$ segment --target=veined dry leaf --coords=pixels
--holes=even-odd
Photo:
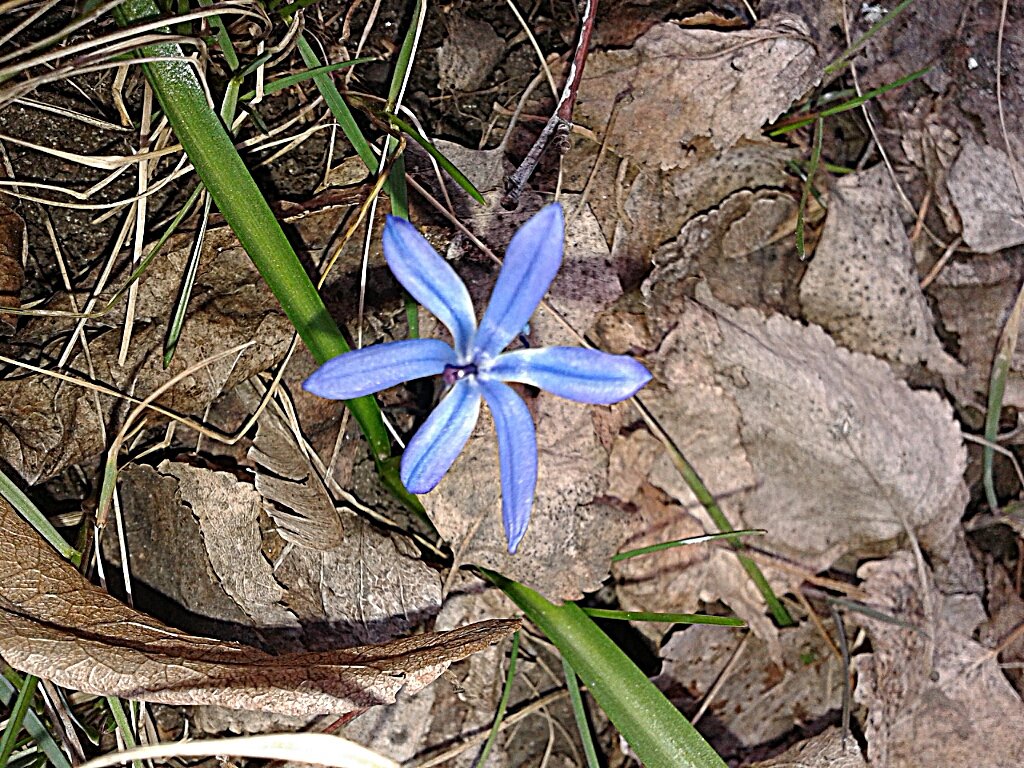
[[[858,573],[873,598],[872,605],[903,622],[911,622],[919,632],[866,616],[860,618],[870,633],[872,653],[854,657],[857,682],[854,699],[869,710],[864,728],[870,764],[895,768],[907,768],[930,765],[968,765],[983,768],[1011,768],[1020,764],[1021,734],[1024,730],[1024,705],[1000,669],[997,657],[973,639],[974,629],[985,620],[985,611],[977,594],[944,594],[929,577],[924,585],[911,553],[899,552],[887,560],[865,564]]]
[[[284,420],[270,407],[260,417],[256,436],[247,457],[256,463],[256,490],[262,495],[266,512],[276,524],[278,533],[288,542],[323,551],[338,547],[344,539],[344,528],[338,511],[322,480],[296,443],[295,439]]]
[[[71,565],[61,559],[20,517],[5,500],[0,501],[0,624],[0,654],[13,668],[51,680],[65,687],[99,695],[112,695],[170,704],[207,704],[288,714],[340,713],[394,701],[399,691],[413,692],[430,683],[453,663],[508,636],[520,625],[516,619],[481,622],[447,633],[428,633],[382,644],[326,652],[273,655],[236,643],[212,640],[180,632],[128,607],[86,581]]]
[[[963,368],[946,353],[937,335],[930,309],[921,290],[910,242],[899,214],[900,202],[886,167],[881,164],[870,170],[845,176],[834,183],[825,224],[820,241],[800,285],[800,301],[807,319],[825,328],[837,342],[856,351],[883,357],[894,362],[912,365],[923,362],[940,373],[960,373]]]
[[[616,153],[653,171],[691,165],[695,160],[731,147],[742,138],[759,135],[764,125],[779,116],[820,78],[819,58],[803,21],[789,14],[779,14],[750,29],[727,32],[683,28],[675,24],[661,24],[648,31],[629,49],[593,52],[584,71],[576,110],[582,122],[601,134],[617,96],[628,85],[633,99],[619,103],[617,120],[607,140]]]

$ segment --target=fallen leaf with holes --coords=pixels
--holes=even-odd
[[[939,373],[956,374],[963,368],[945,352],[937,335],[931,311],[921,290],[909,239],[900,216],[900,198],[885,165],[879,164],[871,170],[850,174],[836,181],[829,197],[828,212],[821,238],[800,285],[800,300],[806,318],[826,329],[838,343],[858,352],[879,356],[897,363],[912,365],[923,362]]]
[[[141,279],[132,339],[124,365],[118,364],[124,301],[89,330],[89,359],[77,345],[64,372],[82,379],[89,378],[141,399],[183,370],[218,353],[250,341],[255,343],[236,356],[223,357],[177,384],[157,400],[162,406],[184,414],[199,415],[218,394],[281,360],[294,333],[276,300],[228,228],[209,232],[184,328],[171,366],[165,370],[162,363],[163,341],[189,250],[190,237],[174,238]],[[98,454],[105,447],[104,430],[115,432],[127,409],[124,402],[102,394],[97,398],[91,390],[7,365],[0,381],[0,453],[29,485],[42,482],[71,465]],[[65,318],[34,318],[12,341],[30,350],[45,345],[52,355],[59,351],[52,339],[64,340],[75,321]],[[71,309],[66,297],[53,303],[52,308]],[[23,358],[28,362],[41,362],[27,351]]]
[[[657,25],[640,37],[630,49],[593,52],[584,72],[576,108],[579,121],[601,135],[617,98],[625,88],[631,97],[619,103],[617,120],[607,139],[611,150],[652,170],[686,167],[702,156],[716,154],[735,145],[741,138],[761,135],[762,127],[782,114],[820,78],[820,61],[803,21],[793,15],[779,14],[750,29],[730,32],[684,28],[670,23]],[[638,126],[648,126],[652,130],[638,130]]]
[[[656,378],[641,397],[719,499],[735,525],[767,529],[764,547],[796,558],[813,570],[829,567],[840,555],[885,552],[909,526],[930,546],[947,547],[967,498],[962,476],[966,461],[962,437],[949,405],[933,392],[910,390],[882,361],[838,347],[821,329],[777,316],[767,318],[752,309],[732,310],[698,289],[699,301],[653,308],[660,315],[648,321],[671,329],[647,360]],[[666,455],[652,465],[651,482],[687,506],[697,502]]]
[[[981,253],[990,253],[1024,243],[1024,200],[1013,176],[1013,161],[999,148],[978,143],[971,137],[964,139],[959,155],[948,172],[947,185],[953,202],[961,219],[964,242],[972,249]]]
[[[691,715],[707,700],[707,714],[700,724],[701,731],[728,760],[728,754],[779,739],[803,723],[815,721],[840,708],[843,676],[841,661],[825,641],[813,623],[805,623],[778,631],[782,654],[781,661],[773,661],[763,640],[735,629],[697,624],[673,634],[660,653],[663,663],[661,672],[654,681],[686,714]]]
[[[915,627],[911,629],[867,616],[860,617],[869,632],[872,652],[854,657],[857,685],[853,697],[868,710],[863,729],[870,764],[898,768],[927,765],[1018,766],[1021,734],[1024,730],[1024,705],[1000,669],[996,656],[973,639],[974,629],[985,620],[985,611],[978,595],[961,593],[943,594],[928,573],[925,584],[911,554],[902,551],[885,560],[863,565],[858,573],[872,599],[871,606]]]
[[[608,410],[576,403],[542,392],[535,397],[529,392],[526,399],[534,415],[538,439],[539,471],[535,501],[528,531],[515,557],[509,555],[502,526],[497,448],[490,416],[484,408],[479,424],[463,452],[437,489],[422,498],[429,516],[461,562],[480,564],[539,590],[551,599],[575,599],[597,588],[607,573],[608,561],[625,534],[623,513],[599,499],[605,491],[608,454],[595,432],[595,413]],[[548,301],[581,333],[622,291],[608,258],[608,249],[593,215],[586,211],[568,226],[563,266],[548,295]],[[537,207],[527,195],[518,212],[481,215],[479,231],[500,255],[509,235]],[[531,345],[578,345],[578,341],[542,307],[530,321]],[[467,280],[476,305],[483,304],[496,275],[496,266],[482,262],[463,271],[478,275]],[[575,197],[564,199],[567,210],[572,210]],[[434,333],[424,324],[423,335]]]
[[[313,648],[387,640],[406,633],[436,614],[441,602],[439,575],[418,558],[414,548],[402,539],[379,531],[346,508],[330,509],[343,523],[345,536],[330,548],[288,547],[286,551],[261,512],[268,502],[251,483],[231,473],[164,460],[156,468],[133,466],[122,472],[121,491],[133,576],[195,614],[223,626],[199,624],[201,631],[229,637],[240,631],[247,641],[264,643],[276,649]],[[171,539],[182,543],[171,552],[160,543]]]
[[[180,632],[128,607],[86,581],[71,565],[61,559],[4,501],[0,500],[0,529],[5,533],[0,545],[0,655],[12,667],[75,690],[170,704],[207,704],[287,714],[338,713],[393,702],[400,690],[410,693],[428,685],[452,663],[505,638],[520,626],[517,620],[482,621],[450,632],[419,635],[383,644],[316,653],[298,653],[275,656],[238,643],[212,640]]]
[[[749,768],[868,768],[855,737],[849,733],[844,740],[839,728],[833,726],[818,734],[794,745],[777,757],[761,762],[752,763]]]

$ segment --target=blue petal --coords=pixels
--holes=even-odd
[[[304,382],[303,388],[312,393],[325,398],[346,400],[377,392],[406,381],[442,373],[446,364],[455,363],[455,353],[449,345],[437,339],[416,339],[383,343],[344,353],[326,362]]]
[[[536,436],[533,420],[526,404],[511,388],[501,382],[481,380],[480,385],[493,417],[498,441],[502,492],[502,515],[509,553],[514,555],[528,527],[536,487],[538,466]]]
[[[485,373],[486,377],[529,384],[571,400],[593,404],[611,404],[628,398],[650,381],[651,375],[645,367],[631,357],[611,354],[580,347],[547,347],[512,351],[498,356]]]
[[[482,319],[474,343],[476,350],[495,355],[505,348],[525,326],[549,287],[561,264],[563,247],[564,229],[561,205],[555,203],[545,207],[522,226],[511,240],[488,307]]]
[[[410,441],[401,458],[400,477],[406,488],[413,493],[427,493],[437,485],[461,452],[471,434],[479,416],[481,397],[478,385],[474,379],[468,378],[457,382]]]
[[[476,329],[475,315],[469,294],[463,282],[452,268],[407,220],[388,215],[383,234],[383,247],[386,260],[392,272],[409,294],[442,322],[452,333],[456,349],[462,357],[467,355],[470,342]]]

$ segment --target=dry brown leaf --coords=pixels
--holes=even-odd
[[[782,658],[780,665],[771,659],[767,644],[757,637],[738,630],[704,625],[695,625],[673,635],[660,653],[663,660],[662,670],[654,682],[687,713],[693,713],[715,687],[705,718],[700,723],[701,732],[721,752],[731,753],[776,740],[803,723],[811,722],[840,707],[843,675],[840,662],[812,623],[779,630]],[[730,665],[737,651],[740,657]]]
[[[520,624],[515,619],[481,622],[451,632],[425,634],[377,645],[318,653],[299,653],[274,656],[238,643],[212,640],[180,632],[128,607],[88,582],[69,564],[61,559],[18,515],[6,502],[0,499],[0,529],[5,533],[0,545],[0,654],[13,668],[51,680],[65,687],[99,695],[113,695],[171,704],[208,704],[289,714],[338,713],[394,701],[399,691],[413,692],[430,683],[452,663],[510,635]]]
[[[807,319],[825,328],[838,343],[856,351],[912,366],[922,361],[938,372],[955,374],[963,368],[945,352],[937,336],[931,311],[919,286],[919,279],[909,239],[900,216],[900,200],[886,167],[881,164],[870,170],[845,176],[833,184],[823,233],[800,285],[800,301]]]
[[[657,381],[642,394],[645,402],[680,446],[736,524],[767,529],[766,546],[821,569],[846,552],[865,554],[888,546],[905,532],[904,522],[934,543],[945,542],[960,516],[967,497],[962,478],[966,457],[959,428],[950,407],[934,393],[910,390],[882,361],[837,347],[822,330],[777,316],[766,319],[754,310],[735,311],[706,296],[704,305],[688,302],[657,322],[676,325],[650,360]],[[651,474],[652,482],[688,505],[696,502],[666,456],[656,462]]]
[[[165,460],[155,469],[134,466],[125,470],[122,487],[132,575],[200,616],[232,624],[231,631],[236,633],[238,623],[256,628],[259,640],[276,648],[294,648],[297,641],[310,648],[376,642],[402,635],[436,614],[441,601],[439,576],[402,540],[380,532],[350,512],[344,511],[346,535],[338,546],[324,551],[298,547],[286,552],[274,570],[261,549],[266,535],[259,522],[265,501],[250,483],[239,480],[234,474]],[[161,543],[179,539],[183,545],[171,552]]]
[[[846,735],[845,744],[840,729],[833,726],[819,734],[796,744],[777,757],[764,761],[751,764],[749,768],[868,768],[862,755],[856,740],[852,735]]]
[[[947,186],[962,223],[964,242],[972,249],[981,253],[990,253],[1024,243],[1024,201],[1014,179],[1011,159],[1000,148],[979,144],[970,136],[963,140],[959,155],[949,171]]]
[[[256,489],[263,498],[264,508],[277,527],[278,534],[288,542],[323,551],[338,547],[344,539],[344,529],[339,512],[319,475],[296,443],[296,439],[282,418],[271,407],[261,415],[254,441],[248,452],[248,458],[256,464]]]
[[[619,104],[617,120],[608,141],[615,152],[654,171],[689,166],[698,158],[730,148],[742,138],[758,136],[763,126],[783,113],[817,81],[821,74],[817,54],[803,21],[793,15],[780,14],[749,30],[725,32],[684,28],[671,23],[652,27],[627,50],[597,51],[590,56],[583,77],[576,109],[581,122],[601,132],[620,92],[628,88],[633,98]],[[637,126],[649,126],[653,130],[638,130]]]
[[[184,414],[198,415],[220,393],[281,360],[294,332],[273,295],[227,228],[209,232],[187,319],[173,362],[166,371],[162,364],[163,339],[189,251],[189,237],[175,238],[140,281],[133,338],[124,366],[117,365],[121,328],[109,326],[123,317],[123,303],[100,323],[101,332],[89,331],[90,361],[78,346],[69,361],[69,370],[86,379],[90,370],[97,380],[141,399],[187,367],[245,342],[255,343],[237,357],[224,357],[186,379],[157,400],[163,406]],[[97,413],[91,391],[38,374],[6,375],[0,381],[0,454],[31,485],[52,477],[67,467],[99,453],[104,447],[102,423],[110,432],[125,413],[125,403],[101,394],[99,399],[102,412]],[[74,325],[74,320],[46,318],[30,321],[13,341],[27,345],[45,344]]]
[[[1011,768],[1020,764],[1021,734],[1024,730],[1024,705],[999,668],[997,659],[971,637],[976,627],[986,618],[981,601],[975,594],[943,594],[930,579],[922,586],[918,568],[909,552],[899,552],[888,559],[864,565],[857,574],[866,581],[863,586],[873,597],[872,606],[919,628],[919,632],[866,616],[861,618],[870,633],[872,652],[853,658],[858,680],[854,699],[869,710],[864,728],[870,763],[889,768],[906,768],[930,765],[968,765],[983,768]]]
[[[481,88],[494,74],[494,69],[504,56],[506,45],[505,40],[497,34],[491,24],[479,19],[473,19],[461,13],[445,15],[446,34],[441,46],[437,51],[438,88],[443,92],[454,91],[466,92]]]

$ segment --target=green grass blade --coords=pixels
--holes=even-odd
[[[46,757],[48,764],[56,768],[71,768],[70,762],[34,710],[30,707],[26,712],[23,724],[24,729],[35,742]],[[4,676],[0,676],[0,704],[10,707],[15,700],[23,683],[16,686]],[[0,761],[0,766],[4,765]]]
[[[191,65],[184,60],[148,62],[142,66],[167,117],[202,181],[314,357],[320,363],[350,350],[301,264],[292,247],[218,117],[206,102],[205,94]],[[377,405],[371,396],[348,401],[348,406],[368,440],[378,464],[390,456],[390,440]],[[125,24],[159,16],[159,10],[152,0],[128,0],[117,9],[118,21]],[[183,59],[182,52],[178,44],[160,43],[142,48],[144,55]]]
[[[39,680],[38,678],[32,675],[27,675],[24,679],[14,704],[6,726],[0,740],[0,768],[5,768],[17,744],[17,738],[21,731]]]
[[[122,702],[119,698],[112,696],[107,696],[105,699],[112,715],[117,729],[120,733],[125,745],[125,749],[130,749],[135,747],[137,743],[131,724],[124,709]],[[141,760],[133,760],[132,764],[134,768],[144,768]]]
[[[320,75],[328,75],[334,71],[377,60],[373,57],[362,57],[354,59],[307,69],[296,73],[269,81],[264,86],[263,91],[265,95],[270,95],[296,84],[315,78]],[[255,90],[246,94],[247,99],[255,97]]]
[[[834,61],[825,68],[824,73],[831,74],[844,66],[852,57],[858,51],[869,41],[885,26],[898,17],[914,0],[903,0],[872,26]]]
[[[429,141],[415,130],[410,124],[394,115],[388,115],[388,120],[399,129],[408,135],[428,153],[438,164],[449,175],[472,197],[482,205],[486,206],[487,202],[482,195],[468,178]]]
[[[769,131],[767,135],[773,138],[798,129],[810,124],[820,118],[828,117],[846,111],[857,108],[869,100],[902,86],[921,77],[932,68],[929,66],[911,73],[895,81],[865,92],[859,96],[834,106],[809,114],[805,117]]]
[[[31,526],[63,557],[78,567],[81,563],[81,554],[65,540],[38,508],[4,472],[0,469],[0,493]]]
[[[487,578],[501,588],[551,640],[588,688],[591,694],[637,755],[646,768],[724,768],[725,764],[699,733],[610,638],[574,602],[556,606],[531,589],[489,571],[483,571]]]
[[[311,75],[313,80],[323,98],[346,138],[371,172],[375,174],[380,166],[376,155],[360,129],[352,112],[338,90],[330,73],[319,73]],[[311,72],[323,66],[312,47],[301,33],[297,39],[297,47],[304,62]]]
[[[510,651],[509,664],[501,696],[492,726],[487,739],[475,764],[479,768],[483,768],[486,764],[487,759],[495,743],[506,713],[512,687],[514,681],[521,635],[521,630],[514,632]]]
[[[204,204],[199,227],[194,238],[188,261],[182,278],[178,296],[165,340],[163,359],[163,365],[165,369],[169,366],[177,346],[184,325],[186,314],[199,264],[207,230],[212,203],[212,198],[207,194]]]
[[[801,193],[796,229],[796,248],[800,261],[804,261],[806,257],[805,244],[805,215],[819,163],[822,149],[823,137],[824,118],[819,117],[815,122],[812,153]]]
[[[763,535],[767,532],[762,529],[745,529],[736,531],[700,535],[660,543],[619,553],[612,557],[612,562],[617,562],[681,546],[691,545],[722,540],[731,540],[746,536]]]
[[[998,438],[998,430],[1006,384],[1020,332],[1021,317],[1024,312],[1024,285],[1022,285],[1000,336],[990,375],[984,437],[986,442],[983,446],[983,485],[987,502],[993,514],[999,514],[999,506],[993,478],[994,445]]]
[[[739,618],[699,614],[632,611],[593,608],[583,607],[583,612],[592,618],[654,622],[689,624],[701,624],[734,627],[745,627],[746,623]]]
[[[600,768],[600,762],[598,758],[586,712],[579,688],[577,674],[563,656],[561,659],[566,680],[567,689],[572,709],[584,752],[587,768]]]

